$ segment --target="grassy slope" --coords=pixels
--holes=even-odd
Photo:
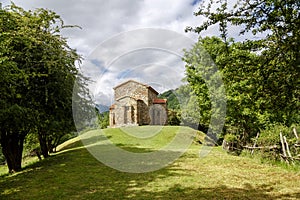
[[[137,174],[119,172],[104,165],[98,161],[83,147],[79,138],[74,138],[60,146],[61,151],[48,159],[28,166],[23,172],[13,175],[0,177],[0,199],[119,199],[236,199],[300,199],[300,173],[290,171],[277,167],[261,164],[252,159],[228,155],[219,148],[214,148],[207,157],[199,158],[199,150],[201,146],[193,144],[185,154],[171,165],[163,169],[154,172]],[[166,127],[158,135],[148,140],[135,138],[125,135],[118,129],[108,129],[104,132],[113,142],[117,143],[123,148],[143,153],[144,148],[154,150],[164,145],[172,137],[170,137],[179,127]],[[147,134],[147,127],[136,127],[136,131]],[[98,134],[95,130],[87,133],[83,137],[91,136]],[[186,132],[191,132],[191,129],[185,129]]]

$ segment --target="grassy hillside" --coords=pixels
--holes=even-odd
[[[0,177],[0,199],[41,199],[45,200],[58,199],[182,199],[300,199],[300,173],[293,171],[260,163],[252,159],[228,155],[218,147],[213,149],[207,157],[199,158],[199,150],[203,147],[193,143],[188,151],[170,166],[154,172],[137,174],[120,172],[104,165],[94,158],[82,145],[81,141],[78,137],[64,143],[59,147],[61,151],[47,159],[27,166],[24,171],[13,175],[8,175]],[[136,127],[130,130],[122,129],[107,129],[103,132],[112,142],[125,149],[138,152],[154,151],[170,141],[179,127],[168,127],[156,130],[156,135],[146,139],[156,127]],[[81,136],[81,138],[92,138],[100,132],[90,131]],[[138,139],[124,133],[124,131],[130,134],[139,133],[143,134],[143,138]],[[191,134],[192,129],[183,129],[187,134]]]

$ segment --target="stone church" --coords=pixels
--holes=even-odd
[[[110,122],[110,127],[134,126],[143,125],[165,125],[167,122],[167,100],[157,98],[158,92],[149,85],[143,84],[133,80],[129,80],[113,88],[114,90],[114,104],[110,108],[109,118]]]

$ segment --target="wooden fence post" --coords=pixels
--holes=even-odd
[[[298,141],[299,138],[297,134],[296,128],[294,126],[293,131],[293,132],[295,136],[297,139]]]
[[[294,163],[295,165],[294,160],[290,152],[288,143],[285,136],[284,137],[284,141],[286,145],[288,155],[291,160],[292,164],[294,165]]]
[[[283,139],[282,133],[280,130],[280,138],[282,146],[283,155],[286,159],[287,156],[286,154],[285,145]]]
[[[288,144],[285,136],[283,136],[284,142],[286,146],[287,153],[290,158],[292,158],[289,148],[289,145]]]
[[[259,131],[256,136],[256,137],[253,147],[252,151],[251,152],[251,156],[254,152],[255,148],[259,135]]]

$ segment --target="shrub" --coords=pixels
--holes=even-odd
[[[180,113],[174,110],[168,110],[168,125],[172,125],[176,126],[180,125],[181,121],[180,117],[181,119]]]
[[[236,135],[230,134],[226,134],[224,138],[225,141],[229,143],[234,143],[238,142],[238,139]]]
[[[223,145],[223,149],[227,150],[227,152],[235,155],[240,155],[242,149],[240,145],[240,142],[237,136],[233,134],[226,134],[224,138]]]
[[[257,153],[261,154],[262,157],[271,160],[279,160],[280,158],[280,154],[282,151],[282,147],[280,139],[280,133],[281,131],[282,135],[286,137],[289,145],[291,154],[293,155],[297,155],[299,150],[294,145],[297,141],[292,131],[292,127],[288,127],[281,124],[275,124],[266,129],[262,131],[261,132],[259,137],[257,141],[257,145],[260,146],[265,146],[263,147],[277,145],[277,147],[279,148],[270,150],[266,148],[267,149],[262,149],[258,152]]]

